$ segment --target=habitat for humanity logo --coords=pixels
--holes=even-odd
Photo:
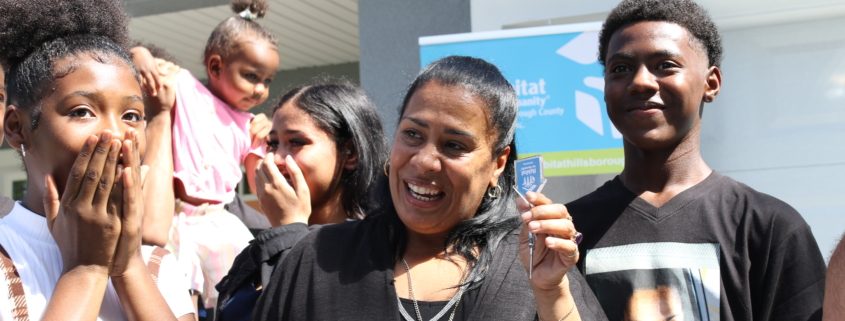
[[[515,139],[520,158],[538,155],[543,156],[542,169],[548,177],[616,173],[622,169],[624,161],[621,135],[614,127],[605,112],[603,68],[596,58],[599,22],[580,25],[539,27],[467,34],[426,37],[420,39],[420,58],[423,66],[439,58],[451,55],[462,55],[482,58],[496,65],[513,86],[518,98],[518,110]]]
[[[596,97],[584,91],[575,89],[575,110],[577,119],[597,134],[604,137],[608,131],[616,139],[621,139],[621,135],[616,128],[612,125],[606,130],[603,119],[605,114],[601,106],[600,101],[601,97]],[[598,41],[598,32],[583,32],[572,39],[556,51],[557,54],[569,60],[582,65],[588,65],[593,64],[597,61],[596,48]],[[584,86],[604,92],[604,79],[601,77],[588,77],[583,78],[582,82]]]

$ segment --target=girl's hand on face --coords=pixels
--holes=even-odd
[[[561,204],[552,204],[551,200],[539,193],[528,192],[525,198],[534,205],[533,209],[521,199],[517,200],[518,209],[522,212],[521,217],[524,224],[520,236],[520,258],[527,271],[529,262],[528,231],[535,233],[536,237],[534,256],[533,276],[530,281],[533,287],[545,290],[560,288],[564,284],[564,278],[568,270],[578,262],[579,258],[578,246],[575,241],[576,231],[570,216],[565,206]]]
[[[45,176],[45,192],[43,202],[49,229],[59,248],[62,256],[65,273],[77,267],[91,268],[96,271],[108,274],[112,266],[115,251],[121,231],[121,221],[119,215],[114,212],[109,201],[117,174],[119,153],[121,149],[121,142],[113,138],[111,132],[105,132],[98,137],[92,136],[87,139],[72,167],[60,200],[53,176]]]
[[[133,130],[128,130],[122,145],[121,161],[123,165],[121,172],[110,196],[109,205],[110,211],[119,217],[121,225],[120,233],[114,256],[114,260],[110,275],[114,277],[123,275],[128,268],[130,260],[136,255],[141,245],[141,229],[144,209],[142,201],[140,157],[137,140],[137,133]]]
[[[283,176],[274,160],[275,154],[271,152],[266,154],[256,170],[256,185],[257,193],[262,209],[273,227],[294,223],[307,223],[311,213],[310,192],[303,175],[293,158],[289,155],[285,157],[285,165],[291,179],[292,184]]]
[[[257,113],[252,119],[250,123],[249,133],[252,143],[251,147],[255,147],[265,145],[269,134],[272,129],[272,124],[270,120],[262,113]]]

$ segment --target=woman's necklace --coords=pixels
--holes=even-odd
[[[402,262],[405,269],[408,281],[408,285],[409,295],[413,303],[417,319],[415,319],[406,311],[397,295],[397,301],[400,313],[406,321],[424,321],[421,315],[418,302],[415,298],[412,283],[410,272],[410,268],[406,260],[402,257]],[[438,321],[453,305],[454,307],[448,320],[452,321],[458,308],[458,305],[468,284],[462,284],[458,291],[450,300],[430,321]],[[464,282],[465,276],[461,280],[462,283]]]

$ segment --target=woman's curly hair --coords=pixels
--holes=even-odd
[[[55,70],[54,65],[57,60],[67,57],[85,55],[104,63],[113,63],[116,59],[135,70],[125,47],[129,44],[127,27],[128,19],[119,0],[46,0],[32,1],[0,0],[0,18],[0,62],[10,70],[7,79],[8,103],[22,109],[29,110],[32,117],[32,128],[37,127],[40,110],[39,101],[44,97],[56,78],[73,70],[73,64],[64,70]]]

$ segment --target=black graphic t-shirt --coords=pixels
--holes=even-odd
[[[593,192],[567,205],[577,228],[586,236],[580,247],[582,256],[579,266],[610,320],[698,320],[702,321],[765,320],[788,320],[792,321],[821,320],[824,285],[825,264],[809,227],[797,211],[782,201],[714,172],[702,182],[679,194],[658,209],[627,190],[618,176]]]

